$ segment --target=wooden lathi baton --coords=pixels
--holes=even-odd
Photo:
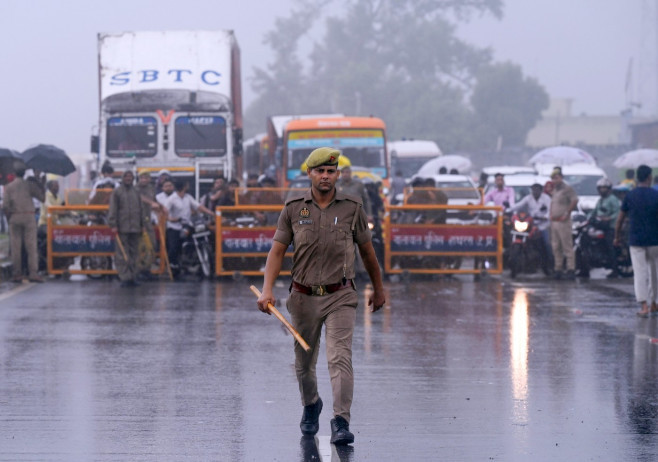
[[[310,351],[310,347],[307,343],[297,331],[287,320],[272,304],[268,302],[268,308],[272,314],[274,314],[288,330],[302,347],[303,347],[306,352]],[[255,286],[251,285],[250,288],[253,293],[258,297],[260,297],[261,293]]]
[[[116,242],[117,242],[122,255],[126,263],[128,263],[128,259],[125,249],[121,240],[117,231],[116,236]]]

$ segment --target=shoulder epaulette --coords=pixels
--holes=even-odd
[[[289,198],[285,201],[285,205],[287,205],[293,202],[299,201],[304,199],[304,195],[302,194],[303,195],[295,196]]]
[[[345,194],[344,193],[344,198],[347,200],[349,200],[358,204],[362,206],[363,205],[362,200],[361,198],[356,196]]]

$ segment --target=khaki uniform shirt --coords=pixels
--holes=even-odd
[[[152,184],[142,185],[138,184],[134,186],[137,190],[140,195],[146,198],[151,201],[155,202],[155,189]],[[142,201],[142,213],[144,214],[145,222],[151,222],[151,205],[147,204]]]
[[[562,216],[570,212],[570,206],[572,201],[578,198],[574,189],[564,182],[563,185],[559,190],[555,188],[551,199],[550,214],[551,220],[559,219]],[[569,221],[571,217],[567,217],[567,221]]]
[[[22,178],[17,177],[9,184],[5,188],[5,193],[3,207],[6,214],[11,217],[12,214],[35,214],[35,208],[32,198],[35,198],[42,202],[44,201],[44,190],[35,181],[27,181]]]
[[[360,202],[357,198],[345,195],[337,191],[334,200],[323,210],[313,201],[310,188],[302,197],[295,197],[287,201],[279,217],[278,224],[274,239],[287,247],[292,241],[294,248],[292,275],[293,280],[306,286],[341,283],[343,278],[354,279],[355,243],[359,245],[370,241],[371,237],[366,215]]]
[[[117,227],[119,233],[141,233],[144,225],[144,215],[142,211],[142,207],[143,203],[140,195],[134,186],[127,187],[123,184],[112,192],[110,199],[108,221],[111,228]]]

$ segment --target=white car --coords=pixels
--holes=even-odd
[[[528,175],[537,174],[536,170],[532,167],[524,166],[490,166],[482,169],[482,172],[487,174],[489,176],[488,181],[493,183],[494,175],[498,173],[502,174],[507,178],[508,176],[521,175]]]
[[[436,188],[442,189],[448,198],[448,204],[455,205],[478,205],[482,202],[480,192],[477,186],[469,176],[457,174],[439,174],[424,178],[430,178],[434,180]]]
[[[477,186],[469,176],[457,174],[439,174],[428,176],[415,176],[422,178],[431,178],[434,182],[436,188],[442,190],[446,195],[448,199],[448,205],[480,205],[482,200],[480,192]],[[479,214],[473,214],[468,211],[460,210],[448,210],[447,224],[457,224],[472,223],[478,219]]]

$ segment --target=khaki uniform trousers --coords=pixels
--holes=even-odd
[[[37,225],[34,213],[14,213],[9,220],[10,243],[13,277],[18,278],[22,277],[22,248],[24,245],[27,255],[29,278],[34,278],[38,277],[37,231]]]
[[[313,404],[319,398],[317,383],[316,366],[320,345],[321,331],[324,323],[327,361],[332,390],[334,415],[342,417],[349,422],[354,386],[352,362],[352,342],[358,296],[352,287],[322,296],[309,296],[293,290],[286,304],[294,326],[312,349],[308,353],[295,341],[295,368],[303,406]]]
[[[550,225],[551,235],[551,243],[554,259],[554,269],[557,271],[562,271],[563,259],[566,258],[566,269],[574,271],[575,269],[575,255],[573,249],[572,225],[571,220],[561,222],[557,221],[552,221]]]
[[[118,242],[115,243],[115,263],[119,278],[122,281],[126,281],[135,280],[137,272],[137,262],[139,251],[139,244],[141,237],[141,233],[119,233],[117,237],[120,238],[128,260],[125,259]]]

